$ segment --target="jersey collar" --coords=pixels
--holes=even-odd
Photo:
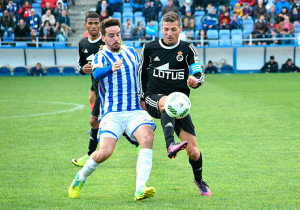
[[[162,39],[159,39],[159,43],[161,46],[162,47],[166,49],[172,49],[176,48],[179,44],[180,43],[180,39],[178,39],[178,41],[175,45],[171,46],[167,46],[163,44]]]
[[[99,37],[99,38],[95,40],[91,40],[89,36],[88,39],[88,41],[91,43],[95,43],[99,41],[102,37],[101,33]]]

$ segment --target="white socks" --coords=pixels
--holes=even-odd
[[[78,172],[79,178],[82,181],[86,181],[86,180],[88,177],[89,176],[99,167],[100,163],[97,163],[93,160],[92,155],[93,157],[93,153],[92,153],[87,161],[84,165],[82,169]]]
[[[137,192],[139,188],[143,186],[146,186],[146,182],[148,181],[152,167],[152,163],[153,151],[152,149],[151,149],[144,148],[140,149],[139,155],[138,157],[136,171],[137,171],[136,180],[136,190]]]

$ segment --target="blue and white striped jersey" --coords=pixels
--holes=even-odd
[[[99,79],[99,85],[100,105],[101,109],[100,118],[110,112],[115,112],[126,111],[139,110],[141,109],[138,94],[138,84],[137,79],[139,59],[138,55],[134,49],[134,48],[121,45],[121,49],[120,52],[113,52],[105,46],[96,54],[92,63],[92,67],[94,74],[95,79]],[[112,72],[112,66],[114,62],[121,59],[123,57],[123,64],[119,70]],[[103,71],[105,75],[98,78],[98,73],[100,73],[95,71]]]

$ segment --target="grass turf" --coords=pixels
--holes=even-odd
[[[148,184],[156,187],[157,193],[154,198],[137,203],[132,200],[135,189],[135,170],[137,155],[136,149],[123,138],[119,140],[114,154],[107,162],[103,163],[87,181],[78,200],[68,199],[67,190],[69,185],[79,169],[71,164],[71,159],[84,155],[87,151],[89,136],[85,134],[89,127],[89,113],[88,94],[90,83],[89,77],[22,77],[0,78],[0,159],[0,176],[1,180],[0,193],[0,209],[30,208],[75,209],[229,209],[300,209],[300,133],[300,103],[299,74],[250,74],[246,75],[207,75],[205,85],[197,90],[193,90],[191,95],[192,107],[191,113],[197,132],[198,146],[203,153],[204,163],[204,177],[214,194],[210,197],[202,197],[193,182],[192,171],[184,151],[179,153],[175,161],[167,158],[160,121],[156,120],[157,128],[155,134],[153,168]],[[52,103],[48,101],[86,105],[83,109],[62,113],[48,115],[43,113],[65,111],[73,108],[77,105]],[[43,114],[39,116],[29,116],[35,114]]]

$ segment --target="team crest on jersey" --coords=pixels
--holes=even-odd
[[[182,54],[184,54],[180,51],[179,51],[177,56],[176,57],[177,61],[180,62],[184,60],[182,59],[184,59]]]
[[[103,45],[100,45],[99,48],[99,50],[102,50],[103,49]]]

